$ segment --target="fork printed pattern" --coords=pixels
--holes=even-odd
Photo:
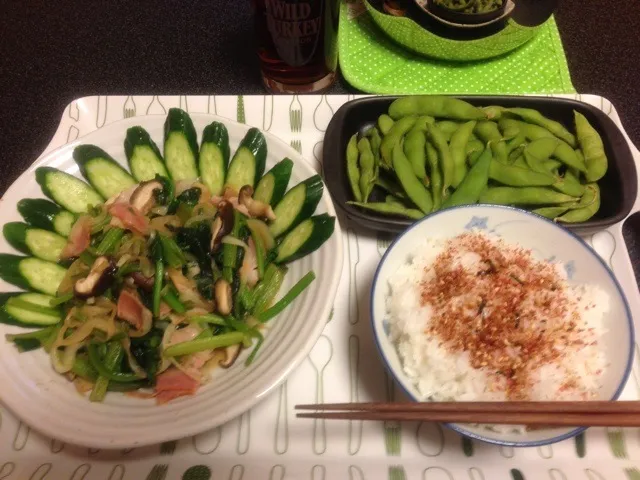
[[[165,480],[169,468],[168,464],[155,464],[152,468],[148,475],[147,474],[146,480]]]
[[[388,470],[388,480],[406,480],[406,474],[404,468],[401,466],[396,465],[394,466],[390,466]]]

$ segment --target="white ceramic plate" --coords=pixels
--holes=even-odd
[[[74,386],[52,369],[47,355],[42,351],[21,353],[4,339],[4,334],[25,330],[0,324],[0,400],[29,425],[47,435],[65,442],[97,448],[125,448],[157,443],[197,434],[227,422],[252,407],[278,386],[307,355],[322,332],[332,306],[342,269],[342,235],[337,221],[334,234],[318,251],[291,264],[281,291],[281,296],[308,271],[313,270],[318,277],[300,297],[269,324],[264,343],[252,365],[247,368],[241,360],[228,370],[216,369],[211,382],[201,388],[195,396],[179,398],[165,405],[156,406],[154,401],[131,398],[117,393],[110,393],[104,403],[91,403],[76,392]],[[22,198],[43,197],[34,175],[35,168],[45,165],[52,166],[82,178],[72,156],[74,146],[84,143],[97,144],[127,168],[123,144],[127,127],[142,125],[161,148],[165,115],[137,117],[113,123],[39,159],[12,185],[3,197],[0,212],[0,224],[21,220],[15,205]],[[270,134],[264,133],[268,143],[267,170],[284,157],[292,158],[294,165],[289,188],[316,173],[295,150]],[[232,155],[249,127],[213,115],[190,114],[199,136],[206,125],[215,120],[223,122],[227,127]],[[335,211],[326,188],[316,213],[327,212],[335,217]],[[0,244],[0,252],[14,252],[2,237]],[[16,291],[14,287],[0,280],[0,291]]]
[[[414,251],[422,246],[426,236],[445,239],[452,238],[472,229],[476,229],[498,235],[508,243],[531,249],[538,259],[552,259],[565,264],[569,281],[573,283],[598,285],[610,297],[610,308],[605,318],[607,332],[602,340],[603,348],[610,363],[600,391],[599,400],[617,399],[629,377],[633,356],[634,332],[629,307],[620,286],[612,273],[597,254],[586,245],[583,240],[569,231],[539,216],[514,208],[489,205],[473,205],[444,210],[429,216],[413,225],[392,244],[380,262],[374,278],[371,299],[372,324],[377,344],[387,367],[408,395],[415,400],[423,398],[417,388],[405,374],[395,347],[387,336],[385,325],[386,311],[386,298],[390,292],[388,280],[400,266],[409,262]],[[538,446],[560,441],[580,433],[585,428],[561,428],[530,431],[524,434],[495,432],[484,428],[467,425],[449,424],[451,428],[466,436],[491,443],[512,446]]]

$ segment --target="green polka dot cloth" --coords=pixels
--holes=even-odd
[[[375,10],[362,0],[349,0],[341,3],[339,39],[340,66],[345,79],[353,86],[368,93],[393,94],[438,93],[442,94],[473,93],[481,94],[574,93],[564,52],[555,20],[551,19],[541,26],[534,29],[521,27],[511,23],[499,33],[485,39],[464,42],[444,39],[425,30],[409,19],[388,16]],[[503,49],[511,51],[495,58],[496,49]],[[523,46],[513,50],[513,42]],[[422,52],[430,56],[416,54],[410,50]]]

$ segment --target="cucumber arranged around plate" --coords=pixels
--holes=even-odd
[[[162,153],[147,131],[139,126],[129,128],[123,141],[129,171],[97,145],[79,145],[72,154],[86,182],[53,167],[38,167],[35,178],[49,199],[22,199],[17,208],[25,222],[9,222],[2,227],[6,241],[23,255],[0,254],[0,279],[27,291],[0,293],[0,323],[38,329],[6,336],[21,351],[43,348],[50,356],[53,369],[75,381],[79,390],[90,391],[91,401],[101,401],[108,391],[151,390],[159,404],[196,391],[213,365],[229,368],[246,348],[251,350],[244,362],[250,365],[263,341],[263,326],[283,310],[316,279],[310,271],[274,304],[287,272],[287,264],[314,252],[334,233],[335,218],[325,213],[315,214],[325,187],[317,174],[288,189],[294,164],[286,157],[266,172],[267,140],[257,128],[249,129],[235,152],[231,153],[226,125],[216,120],[202,131],[200,145],[194,123],[185,111],[175,108],[167,112]]]

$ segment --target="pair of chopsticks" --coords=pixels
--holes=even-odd
[[[413,403],[349,403],[306,405],[296,405],[297,410],[315,410],[311,412],[297,413],[298,418],[342,419],[346,420],[411,421],[460,423],[479,423],[542,426],[599,426],[640,427],[640,401],[585,401],[583,402],[435,402]]]

